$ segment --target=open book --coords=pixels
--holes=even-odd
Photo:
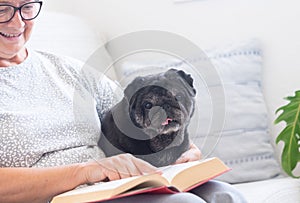
[[[188,191],[230,170],[219,158],[214,157],[200,161],[191,162],[163,167],[161,169],[163,174],[152,174],[127,178],[108,182],[102,182],[92,185],[72,190],[61,194],[53,198],[52,203],[63,203],[93,202],[122,197],[137,194],[150,192],[155,193],[173,193],[185,191]]]

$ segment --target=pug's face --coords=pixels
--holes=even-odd
[[[130,117],[135,126],[142,128],[149,137],[150,145],[153,151],[159,151],[168,146],[169,147],[182,144],[183,138],[183,131],[189,122],[194,110],[194,104],[195,90],[193,87],[193,82],[190,76],[181,71],[172,69],[162,74],[136,78],[126,89],[125,94],[129,103],[129,111]]]

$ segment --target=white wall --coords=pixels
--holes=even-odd
[[[280,0],[200,0],[182,4],[176,4],[171,0],[90,0],[84,2],[80,0],[49,0],[45,2],[45,9],[48,10],[62,11],[82,16],[90,21],[98,33],[104,34],[109,39],[122,34],[138,30],[150,29],[170,31],[184,36],[196,43],[201,47],[205,48],[213,44],[228,41],[236,41],[252,37],[260,38],[263,44],[264,54],[263,86],[270,116],[271,125],[275,117],[274,113],[277,108],[286,103],[282,98],[293,93],[296,89],[300,89],[299,77],[300,73],[300,2],[296,0],[290,0],[286,1]],[[276,135],[283,125],[272,127],[272,133]]]

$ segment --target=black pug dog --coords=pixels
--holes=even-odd
[[[190,75],[181,70],[171,69],[163,73],[155,74],[143,77],[137,77],[127,86],[124,92],[124,98],[107,112],[101,119],[102,134],[98,144],[103,150],[106,156],[110,156],[122,153],[129,153],[150,163],[155,166],[163,166],[172,164],[189,148],[190,142],[187,128],[194,111],[194,98],[196,94],[196,90],[193,86],[193,80]]]

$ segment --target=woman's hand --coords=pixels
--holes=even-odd
[[[86,163],[82,164],[83,168],[83,172],[85,183],[93,183],[101,181],[110,180],[115,180],[140,175],[152,173],[161,173],[157,168],[146,162],[140,159],[136,158],[130,154],[122,154],[110,157],[109,157],[96,161]]]
[[[194,144],[193,143],[189,146],[191,147],[179,157],[175,163],[176,164],[183,163],[187,162],[194,161],[201,159],[201,152],[198,147]]]
[[[150,173],[160,173],[157,168],[147,163],[128,154],[124,154],[116,156],[102,159],[98,161],[53,167],[45,168],[0,168],[0,202],[4,202],[8,203],[13,202],[28,202],[33,203],[48,202],[53,196],[72,189],[82,184],[93,183],[108,179],[112,180]]]

